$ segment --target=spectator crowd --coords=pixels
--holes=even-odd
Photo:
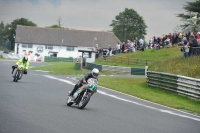
[[[150,39],[148,41],[144,38],[142,38],[134,40],[127,40],[127,43],[123,42],[121,44],[119,43],[116,44],[115,48],[111,48],[110,44],[109,47],[107,49],[103,49],[96,47],[96,58],[98,58],[100,56],[109,56],[114,54],[125,53],[140,51],[145,51],[145,49],[155,49],[157,50],[163,48],[169,48],[176,47],[173,45],[178,44],[178,48],[182,51],[185,58],[195,55],[200,55],[200,32],[196,32],[190,33],[191,32],[185,33],[180,32],[178,33],[174,33],[164,34],[160,37],[155,37],[157,36],[150,37]]]

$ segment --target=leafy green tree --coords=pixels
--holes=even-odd
[[[3,22],[4,21],[1,21],[0,26],[0,40],[4,40],[5,38],[5,26]]]
[[[37,25],[31,21],[27,20],[29,19],[23,18],[19,18],[21,19],[16,19],[11,22],[11,24],[7,24],[6,27],[7,31],[6,29],[6,34],[8,37],[8,39],[11,43],[11,48],[13,51],[14,47],[15,39],[16,31],[15,33],[17,26],[17,25],[30,26],[35,26],[36,28]]]
[[[196,15],[197,15],[197,19],[198,18],[200,17],[200,0],[197,0],[193,2],[187,2],[183,7],[183,9],[185,9],[187,13],[185,14],[183,13],[177,14],[177,17],[181,18],[181,22],[182,21],[185,23],[182,25],[181,26],[183,29],[191,25],[192,21],[190,20],[188,19],[190,19]],[[196,25],[195,26],[198,26],[200,24],[200,20],[198,20]],[[195,30],[196,27],[194,27]]]
[[[115,17],[115,20],[112,20],[112,24],[109,25],[113,27],[113,29],[112,30],[118,38],[122,41],[126,41],[128,39],[134,40],[136,38],[140,38],[144,37],[145,34],[146,36],[146,29],[147,27],[142,17],[133,9],[131,9],[125,8],[125,11],[118,13],[120,14]]]
[[[53,25],[46,28],[63,28],[57,25]]]

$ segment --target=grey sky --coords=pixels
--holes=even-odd
[[[173,28],[183,23],[174,14],[184,13],[183,6],[186,2],[195,1],[193,0],[0,0],[0,21],[4,21],[6,23],[10,23],[15,19],[23,17],[27,18],[37,24],[38,27],[43,27],[50,26],[57,23],[58,18],[61,17],[62,21],[63,27],[74,28],[78,30],[93,30],[95,31],[110,30],[113,28],[109,26],[114,18],[121,12],[126,8],[132,8],[137,11],[139,15],[143,16],[147,26],[147,37],[154,36],[160,36],[167,33],[173,32]]]

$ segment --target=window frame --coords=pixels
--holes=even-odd
[[[33,48],[33,44],[22,44],[22,46],[20,47],[25,48]]]
[[[67,46],[66,49],[66,51],[75,51],[75,47],[69,46]]]

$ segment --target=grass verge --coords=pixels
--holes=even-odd
[[[50,74],[60,75],[64,75],[79,74],[85,74],[91,72],[91,70],[84,69],[82,70],[76,70],[75,67],[75,63],[71,62],[54,62],[50,63],[46,63],[46,65],[44,66],[38,66],[31,69],[34,70],[38,70],[49,71]],[[107,72],[103,72],[101,73],[107,75],[112,73]]]
[[[50,74],[60,75],[64,75],[79,74],[84,74],[90,71],[88,70],[83,71],[81,70],[75,70],[75,63],[71,62],[54,62],[50,63],[45,63],[48,64],[44,66],[40,66],[32,68],[32,70],[37,70],[50,71]]]
[[[134,96],[153,102],[170,107],[190,112],[191,113],[195,113],[200,114],[200,101],[193,100],[183,96],[178,95],[174,93],[160,89],[154,88],[155,87],[150,87],[146,85],[146,79],[140,79],[142,78],[137,79],[129,78],[111,78],[99,77],[99,85],[127,94]]]

